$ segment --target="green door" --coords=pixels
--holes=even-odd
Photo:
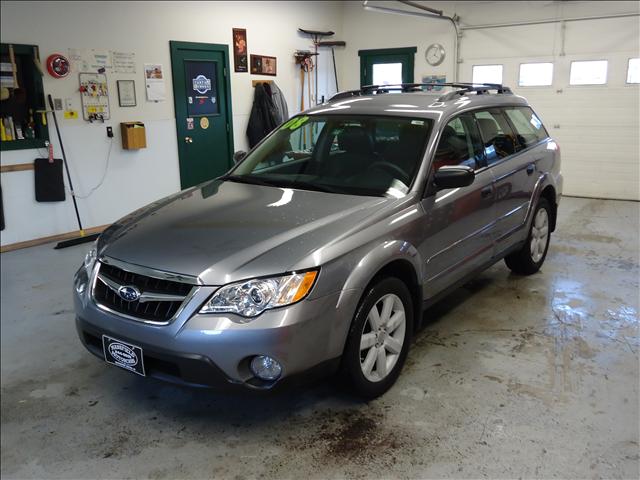
[[[231,94],[229,76],[229,54],[227,45],[170,41],[173,87],[177,132],[181,187],[185,189],[224,174],[232,165],[233,142],[232,129]]]
[[[358,53],[360,57],[361,86],[370,85],[378,85],[404,83],[414,83],[414,60],[417,47],[409,47],[407,48],[380,49],[370,50],[360,50]]]

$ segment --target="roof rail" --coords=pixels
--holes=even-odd
[[[337,93],[329,100],[332,101],[357,96],[389,93],[391,91],[412,92],[417,92],[424,91],[424,87],[451,87],[459,89],[442,95],[438,100],[443,101],[452,99],[459,95],[463,95],[469,92],[474,92],[477,94],[483,94],[487,93],[491,90],[495,90],[497,94],[511,94],[512,92],[510,88],[501,84],[485,83],[476,84],[472,83],[457,83],[406,83],[387,85],[370,85],[364,86],[357,90],[351,90]]]

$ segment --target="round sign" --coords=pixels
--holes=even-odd
[[[52,54],[47,58],[46,63],[47,69],[50,75],[55,78],[63,78],[67,76],[70,72],[70,63],[67,58],[60,54]]]
[[[200,125],[202,129],[207,129],[209,126],[209,121],[207,117],[201,117],[200,121]]]

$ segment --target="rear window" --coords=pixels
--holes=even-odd
[[[529,147],[545,139],[548,135],[541,121],[529,107],[515,107],[513,108],[504,108],[505,112],[515,130],[516,136],[520,149]]]

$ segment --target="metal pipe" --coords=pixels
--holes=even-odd
[[[459,43],[460,33],[458,29],[458,25],[456,19],[442,14],[443,12],[416,4],[414,2],[399,0],[403,3],[432,13],[413,12],[406,10],[378,6],[368,5],[368,0],[364,0],[362,5],[365,10],[396,14],[410,16],[415,16],[425,18],[437,19],[450,21],[453,26],[455,31],[454,46],[454,68],[453,81],[456,82],[458,78],[459,62]]]
[[[463,31],[468,30],[474,30],[509,27],[535,25],[555,23],[594,20],[609,19],[631,17],[635,17],[640,16],[640,13],[625,13],[621,14],[614,14],[598,16],[568,18],[564,19],[548,19],[529,21],[507,23],[495,24],[473,25],[460,25],[459,29]]]
[[[417,3],[409,0],[399,0],[401,4],[402,3],[413,7],[419,9],[435,14],[441,16],[443,15],[443,11],[441,10],[434,9]]]

